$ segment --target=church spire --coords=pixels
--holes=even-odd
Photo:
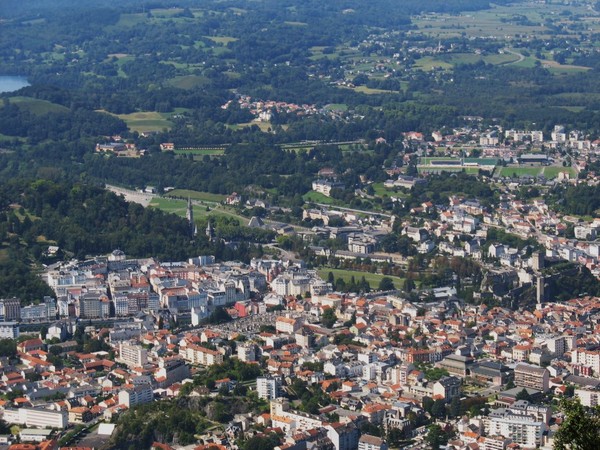
[[[215,233],[210,220],[208,220],[207,226],[205,231],[207,238],[208,236],[209,241],[213,241],[215,237]]]
[[[186,213],[186,217],[188,221],[189,228],[191,237],[194,237],[197,233],[197,228],[194,221],[193,211],[193,207],[192,202],[190,197],[188,197],[187,209]]]

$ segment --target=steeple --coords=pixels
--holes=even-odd
[[[209,241],[213,241],[215,237],[214,229],[213,228],[210,220],[208,220],[207,226],[205,231],[207,238],[208,236]]]
[[[186,217],[188,221],[190,233],[191,237],[194,237],[197,233],[197,228],[194,221],[193,210],[192,202],[190,197],[188,197],[187,209],[186,213]]]

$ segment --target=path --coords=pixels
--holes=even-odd
[[[519,59],[517,61],[513,61],[504,63],[504,65],[518,64],[519,63],[525,60],[525,56],[520,53],[514,51],[507,48],[504,48],[503,51],[506,51],[504,52],[517,56]]]

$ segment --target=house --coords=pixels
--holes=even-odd
[[[388,447],[384,440],[379,437],[374,436],[367,434],[363,434],[360,438],[358,444],[358,450],[387,450]]]
[[[351,422],[344,424],[337,422],[325,426],[327,433],[327,437],[330,439],[334,446],[335,450],[356,450],[358,446],[359,436],[360,434],[358,428]]]
[[[44,342],[38,338],[36,339],[30,339],[22,342],[17,345],[17,351],[24,353],[29,353],[36,350],[43,350],[44,346]]]
[[[312,190],[321,193],[326,196],[330,197],[333,189],[344,189],[344,184],[340,182],[336,182],[320,179],[313,181],[312,186]]]

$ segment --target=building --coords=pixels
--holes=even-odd
[[[590,369],[595,374],[600,374],[600,351],[596,350],[586,350],[582,348],[574,348],[571,353],[571,361],[573,364],[577,364]]]
[[[516,413],[509,409],[501,408],[490,412],[487,430],[487,434],[493,436],[500,435],[510,439],[515,443],[525,447],[535,448],[541,445],[543,434],[546,430],[546,423],[536,420],[535,416]]]
[[[303,321],[299,318],[289,318],[281,316],[278,316],[276,320],[276,331],[280,333],[293,334],[302,327]]]
[[[4,338],[15,339],[19,336],[19,326],[17,322],[0,322],[0,338]]]
[[[99,318],[103,317],[102,303],[102,299],[100,295],[96,294],[84,294],[79,300],[79,317],[83,319],[92,319]]]
[[[205,366],[209,366],[217,364],[221,364],[223,361],[223,355],[216,351],[203,347],[195,345],[189,345],[184,348],[180,350],[180,355],[187,361],[192,364],[196,364]]]
[[[384,440],[378,437],[367,434],[363,434],[360,438],[358,444],[358,450],[387,450],[388,447]]]
[[[433,389],[432,391],[434,398],[442,398],[449,402],[452,398],[460,394],[461,380],[460,378],[453,376],[446,376],[441,378],[433,384]]]
[[[30,339],[22,342],[17,345],[17,350],[23,353],[28,353],[37,350],[43,350],[45,345],[43,341],[38,338]]]
[[[547,369],[523,363],[519,363],[515,368],[514,375],[515,379],[514,382],[517,387],[527,387],[545,392],[549,390],[549,372]]]
[[[331,191],[334,189],[344,189],[344,184],[339,182],[335,182],[324,180],[317,180],[312,182],[312,190],[321,193],[326,196],[331,196]]]
[[[0,316],[6,321],[20,320],[21,316],[21,311],[20,300],[16,298],[12,298],[10,299],[0,299]]]
[[[173,357],[169,358],[159,358],[159,367],[155,374],[155,378],[161,386],[159,387],[166,387],[190,377],[190,371],[189,367],[181,357]]]
[[[255,344],[250,343],[248,344],[239,344],[237,347],[237,356],[241,361],[246,362],[251,362],[256,361],[257,357],[256,352],[256,348]]]
[[[272,400],[278,398],[280,394],[282,383],[281,378],[277,377],[258,377],[256,380],[256,387],[259,398]]]
[[[472,377],[480,381],[489,382],[495,385],[502,385],[508,382],[510,371],[508,367],[497,362],[491,361],[484,361],[473,366],[470,371]]]
[[[575,396],[579,398],[582,405],[593,408],[600,404],[600,391],[595,390],[583,389],[575,389]]]
[[[272,422],[272,426],[276,428],[278,427],[285,431],[294,430],[309,430],[323,426],[323,422],[317,417],[306,413],[296,412],[290,410],[289,400],[285,398],[272,399],[270,403],[270,414]]]
[[[338,422],[330,424],[325,427],[327,431],[327,435],[333,444],[336,450],[356,450],[358,447],[359,436],[360,434],[358,428],[351,422],[343,424]]]
[[[148,384],[142,384],[137,386],[121,390],[118,395],[119,403],[128,407],[129,408],[142,404],[149,403],[153,401],[153,392],[152,387]]]
[[[123,342],[119,343],[119,357],[118,362],[121,362],[125,364],[129,367],[142,367],[147,364],[148,360],[147,355],[147,350],[140,345]]]
[[[45,428],[47,427],[63,429],[68,425],[68,415],[67,411],[52,411],[47,409],[22,407],[18,409],[4,409],[3,419],[10,424],[23,424],[28,427],[36,427]]]
[[[45,441],[49,436],[52,432],[52,430],[46,429],[37,429],[24,429],[19,432],[20,442],[35,442],[39,443]]]
[[[464,377],[468,375],[470,371],[470,366],[472,363],[472,358],[467,357],[461,355],[451,354],[435,365],[438,367],[447,370],[450,374],[462,377]]]

